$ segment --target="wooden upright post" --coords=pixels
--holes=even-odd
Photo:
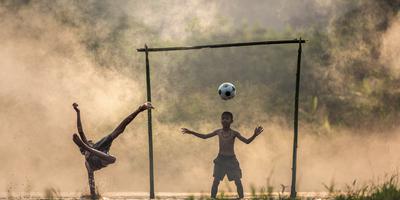
[[[294,132],[293,151],[292,172],[291,193],[290,195],[291,199],[296,199],[296,181],[297,161],[297,156],[298,136],[298,109],[299,99],[300,79],[300,72],[301,66],[300,68],[301,59],[302,45],[300,41],[299,43],[298,53],[297,62],[296,83],[295,99],[294,120]],[[301,37],[300,40],[301,42]]]
[[[153,148],[152,129],[152,116],[151,109],[148,109],[148,133],[149,153],[149,163],[150,183],[150,199],[154,199],[155,198],[154,187],[154,176],[153,157]],[[151,92],[150,73],[150,68],[148,54],[148,48],[146,44],[145,46],[146,66],[146,72],[147,100],[149,102],[151,102]]]

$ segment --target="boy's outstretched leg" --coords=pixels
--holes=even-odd
[[[73,103],[73,107],[77,114],[77,126],[78,132],[82,140],[85,144],[89,145],[89,144],[85,135],[83,131],[82,122],[81,124],[80,110],[77,103]]]
[[[118,125],[114,131],[110,134],[112,139],[114,139],[118,137],[119,135],[123,133],[127,125],[133,121],[133,120],[139,113],[144,111],[148,109],[154,109],[154,108],[151,103],[152,102],[147,102],[140,106],[139,107],[139,108],[127,117]]]
[[[218,188],[220,181],[218,178],[214,178],[214,179],[211,190],[211,198],[216,198],[217,192],[218,192]]]
[[[237,188],[237,192],[240,199],[244,198],[243,186],[241,181],[240,179],[236,179],[235,182],[235,184]]]

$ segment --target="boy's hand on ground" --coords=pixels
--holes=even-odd
[[[189,134],[193,132],[186,128],[181,128],[181,132],[184,134]]]
[[[260,135],[263,131],[264,130],[262,126],[259,126],[255,128],[254,133],[256,136]]]
[[[145,103],[139,107],[140,112],[141,111],[144,111],[150,109],[154,109],[154,106],[150,103],[152,102],[147,102]]]
[[[79,112],[78,104],[77,103],[73,103],[72,105],[75,111]]]

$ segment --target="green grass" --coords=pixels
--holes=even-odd
[[[350,184],[346,185],[344,190],[339,190],[335,189],[335,185],[333,182],[329,185],[324,185],[326,189],[329,193],[327,200],[400,200],[400,190],[399,179],[398,175],[393,175],[386,179],[383,183],[377,184],[372,182],[368,185],[366,184],[359,186],[356,180]],[[267,187],[263,187],[258,189],[251,185],[251,195],[245,199],[258,200],[290,200],[290,197],[284,194],[286,186],[283,186],[281,191],[277,194],[273,195],[274,187],[267,185]],[[220,192],[217,199],[225,200],[234,198],[225,196],[224,192]],[[203,196],[199,198],[191,197],[186,199],[190,200],[198,199],[203,200],[207,200],[211,198]]]
[[[333,200],[400,200],[400,193],[399,180],[397,175],[392,176],[381,184],[375,184],[373,183],[369,185],[364,185],[359,188],[357,185],[355,180],[351,185],[347,185],[345,191],[335,191],[333,183],[327,188]]]
[[[343,190],[337,190],[333,181],[330,185],[324,185],[329,194],[326,200],[400,200],[400,184],[398,175],[394,175],[387,178],[381,183],[376,183],[372,182],[369,184],[358,185],[356,180],[345,186]],[[251,194],[245,199],[258,200],[290,200],[289,196],[285,195],[285,190],[288,186],[282,186],[281,190],[277,193],[273,193],[274,188],[267,183],[267,187],[256,188],[255,186],[251,186]],[[62,199],[61,194],[59,189],[49,187],[44,190],[43,195],[44,199],[54,200],[57,199]],[[13,200],[17,200],[29,198],[31,186],[25,191],[25,195],[21,196],[14,196],[13,191],[14,187],[10,186],[7,189],[7,199]],[[203,195],[199,197],[191,196],[184,199],[188,200],[207,200],[212,199],[207,195]],[[221,191],[216,198],[221,200],[234,199],[234,196],[227,196],[224,191]],[[90,196],[82,195],[79,199],[90,199]]]

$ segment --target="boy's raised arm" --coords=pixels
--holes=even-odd
[[[243,137],[240,133],[236,132],[237,133],[236,136],[239,140],[247,144],[249,144],[260,134],[261,134],[262,131],[263,133],[263,127],[261,126],[259,126],[255,128],[254,133],[251,137],[247,139],[248,138]]]
[[[217,135],[217,131],[214,131],[208,134],[203,134],[197,133],[186,128],[181,128],[181,132],[184,134],[190,134],[200,138],[205,139],[210,138]]]

